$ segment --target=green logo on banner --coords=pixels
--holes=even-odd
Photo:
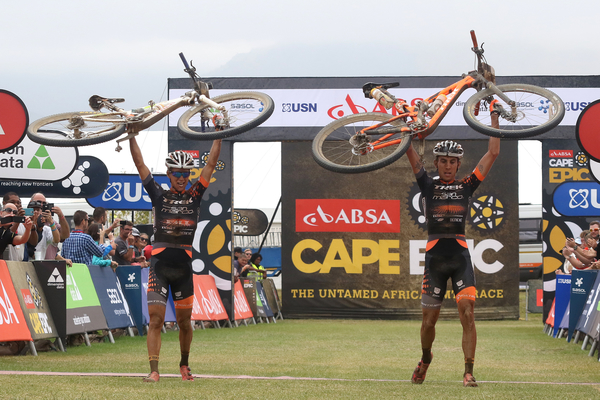
[[[597,305],[597,311],[600,311],[600,300]]]
[[[52,161],[47,151],[43,145],[40,145],[37,151],[30,161],[27,167],[31,169],[55,169],[55,166]]]
[[[67,286],[66,284],[67,309],[96,306],[101,306],[89,271],[86,265],[73,263],[72,267],[67,269]]]

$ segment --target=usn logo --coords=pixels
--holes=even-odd
[[[300,112],[302,113],[313,112],[317,112],[317,103],[283,103],[282,106],[282,112],[292,112],[296,113]]]
[[[597,216],[600,212],[600,184],[593,182],[566,182],[557,187],[553,195],[553,200],[555,208],[560,214],[567,216]]]

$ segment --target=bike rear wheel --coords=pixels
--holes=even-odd
[[[120,115],[106,114],[94,112],[69,112],[50,116],[34,121],[27,129],[27,136],[34,142],[45,145],[59,147],[74,147],[91,145],[105,142],[113,139],[119,136],[125,131],[126,127],[124,120]]]
[[[504,94],[517,103],[517,117],[515,121],[510,121],[501,117],[499,118],[500,128],[491,128],[491,119],[488,106],[492,98],[497,100],[507,112],[511,110],[510,106],[496,95],[492,89],[483,90],[470,97],[464,105],[463,114],[465,120],[469,126],[479,132],[492,137],[517,139],[535,136],[546,132],[556,127],[563,119],[565,112],[564,103],[556,94],[546,89],[537,86],[522,84],[509,84],[497,86]]]
[[[389,120],[392,116],[382,113],[361,113],[342,117],[324,127],[314,138],[312,146],[313,157],[319,165],[331,171],[343,173],[356,173],[372,171],[387,166],[401,157],[407,150],[411,141],[411,136],[404,133],[398,133],[393,135],[382,144],[388,143],[389,145],[376,149],[372,148],[372,143],[384,135],[367,134],[368,143],[362,151],[357,148],[356,135],[363,129]],[[383,128],[401,125],[400,121],[395,121],[388,125],[384,125]],[[392,140],[399,143],[389,144]]]
[[[264,93],[247,91],[249,92],[235,92],[211,98],[214,102],[225,106],[229,117],[229,127],[222,130],[217,130],[213,122],[215,118],[221,118],[222,112],[203,103],[193,107],[184,112],[178,122],[178,128],[182,136],[190,139],[201,140],[214,140],[234,136],[254,128],[266,121],[272,114],[274,110],[274,103],[270,96]]]

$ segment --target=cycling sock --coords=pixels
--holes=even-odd
[[[189,353],[181,353],[181,356],[180,367],[186,365],[184,366],[189,366]]]
[[[149,356],[149,360],[151,372],[152,372],[156,371],[158,374],[158,368],[159,356],[157,355],[155,356]]]
[[[474,362],[474,358],[465,358],[465,376],[468,372],[469,373],[472,375],[473,375]]]
[[[431,353],[431,348],[422,348],[422,359],[423,363],[427,364],[431,363],[432,358]]]

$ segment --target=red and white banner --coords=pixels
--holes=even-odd
[[[296,199],[296,232],[400,232],[400,200],[352,199]]]
[[[194,274],[193,278],[194,284],[194,295],[192,315],[192,320],[209,321],[216,321],[228,319],[228,316],[220,297],[213,277],[209,275],[198,275]]]
[[[253,314],[246,297],[242,286],[239,280],[234,284],[234,300],[235,304],[234,308],[235,312],[235,320],[242,320],[248,318],[252,318]]]
[[[0,260],[0,341],[31,341],[32,339],[26,320],[20,306],[19,300],[16,293],[5,261]]]

